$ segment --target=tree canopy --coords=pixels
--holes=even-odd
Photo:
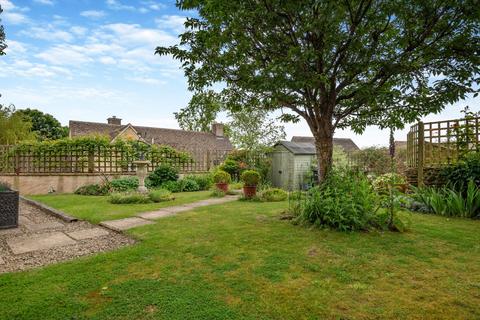
[[[4,55],[5,54],[5,50],[7,47],[6,43],[5,42],[5,34],[3,25],[1,23],[1,17],[0,19],[0,55]],[[0,16],[3,11],[0,4]]]
[[[27,121],[32,123],[31,129],[35,134],[37,138],[41,141],[46,140],[55,140],[67,137],[68,135],[68,127],[62,127],[61,123],[55,118],[51,115],[47,114],[35,109],[24,109],[14,112],[23,117]]]
[[[480,32],[479,21],[480,8],[476,0],[299,0],[295,1],[273,0],[258,1],[254,0],[239,1],[207,0],[203,1],[179,0],[176,5],[181,9],[198,11],[198,15],[188,18],[186,23],[187,31],[180,36],[180,44],[169,47],[157,47],[156,54],[171,55],[181,61],[191,90],[204,91],[220,82],[224,88],[218,92],[227,107],[233,110],[256,107],[266,110],[282,109],[284,122],[304,118],[315,138],[322,179],[331,166],[333,133],[339,128],[350,128],[361,134],[367,125],[398,128],[426,114],[442,110],[445,106],[478,91],[480,58],[479,39]]]

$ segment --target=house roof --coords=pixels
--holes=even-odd
[[[335,146],[339,146],[343,148],[345,152],[351,152],[360,150],[360,148],[354,143],[352,139],[348,138],[333,138],[333,145]],[[314,146],[315,145],[315,141],[314,137],[304,136],[293,136],[291,140],[291,142],[302,143],[308,143],[313,145]]]
[[[288,141],[279,141],[275,146],[281,145],[295,155],[315,155],[316,151],[315,146],[311,143],[294,142]]]
[[[129,124],[121,125],[102,123],[78,121],[69,121],[70,137],[75,137],[98,134],[110,137],[112,140],[122,132],[130,125],[145,142],[160,145],[167,145],[180,150],[193,150],[197,149],[210,150],[232,150],[233,146],[227,137],[218,137],[209,132],[197,132],[172,129],[137,126]]]

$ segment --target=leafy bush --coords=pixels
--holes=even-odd
[[[213,179],[212,175],[208,174],[203,174],[205,175],[190,175],[185,177],[184,179],[194,180],[198,185],[200,191],[201,190],[209,190],[210,188],[213,184]]]
[[[230,189],[235,190],[242,189],[243,187],[243,183],[241,182],[235,182],[230,184]]]
[[[100,196],[104,196],[109,194],[111,189],[109,184],[105,183],[101,184],[93,184],[82,186],[76,189],[74,193],[78,195],[83,195]]]
[[[200,189],[199,185],[198,184],[195,180],[188,178],[186,178],[179,181],[181,191],[184,192],[188,192],[199,191]]]
[[[476,218],[480,217],[480,190],[471,179],[467,184],[467,188],[465,192],[454,190],[446,187],[438,189],[428,187],[415,189],[414,199],[426,206],[430,212],[438,215],[454,217]]]
[[[173,196],[171,191],[164,189],[157,189],[149,192],[148,196],[150,200],[157,203],[160,202],[170,201],[175,199],[175,197]]]
[[[167,182],[176,181],[178,180],[179,176],[178,177],[178,172],[176,169],[169,165],[159,165],[148,177],[150,186],[154,187],[158,187]]]
[[[369,182],[365,176],[361,174],[356,174],[348,170],[333,170],[329,176],[321,185],[310,190],[301,208],[298,220],[318,226],[327,227],[343,231],[367,230],[376,226],[375,216],[378,199]]]
[[[257,171],[251,170],[245,170],[241,175],[241,179],[245,186],[257,186],[260,181],[261,178],[259,173]]]
[[[227,184],[231,182],[231,177],[229,173],[225,171],[221,170],[218,170],[214,173],[213,178],[214,182],[217,183],[227,183]]]
[[[466,192],[468,187],[467,182],[472,181],[477,185],[475,186],[480,186],[480,152],[476,152],[474,153],[470,153],[465,155],[463,159],[456,163],[446,167],[442,170],[441,174],[446,181],[448,186],[458,191],[461,191],[464,195]]]
[[[241,170],[239,162],[235,161],[236,160],[229,159],[227,158],[224,162],[219,168],[219,169],[224,171],[230,174],[231,176],[238,177],[239,174]]]
[[[127,178],[115,179],[110,182],[111,189],[115,192],[123,192],[135,190],[137,189],[139,185],[139,181],[137,177],[129,177]]]
[[[271,188],[265,190],[261,192],[259,196],[261,200],[269,202],[273,202],[282,201],[286,200],[288,196],[287,192],[281,189],[275,188]]]
[[[211,197],[215,197],[219,198],[227,196],[226,195],[226,193],[216,188],[214,189],[213,189],[211,193]]]
[[[147,194],[135,193],[112,193],[109,198],[109,202],[113,204],[142,204],[152,202]]]
[[[372,184],[375,191],[381,194],[383,194],[388,193],[390,184],[405,184],[407,180],[403,176],[396,173],[387,173],[378,177],[374,180]]]
[[[177,193],[182,191],[182,187],[181,182],[177,181],[169,181],[164,183],[160,186],[163,190],[164,189],[168,190],[174,193]]]

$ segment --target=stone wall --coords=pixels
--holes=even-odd
[[[441,176],[442,167],[424,167],[424,185],[429,186],[438,186],[438,187],[442,186],[446,183],[445,179]],[[408,168],[405,170],[405,174],[409,183],[417,187],[418,183],[417,176],[418,178],[417,168]]]
[[[26,175],[19,174],[21,175],[0,175],[0,182],[6,182],[14,189],[19,191],[23,195],[27,195],[46,194],[52,191],[59,193],[73,193],[78,187],[89,184],[98,183],[102,181],[106,178],[110,180],[127,176],[129,175],[112,175],[90,174],[73,174],[41,175],[42,174],[34,175],[30,174]]]

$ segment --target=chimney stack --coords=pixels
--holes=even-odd
[[[107,119],[108,123],[108,124],[115,125],[121,125],[121,123],[122,119],[115,117],[117,116],[113,116]]]
[[[224,125],[221,123],[213,123],[212,126],[212,133],[217,137],[224,137]]]

